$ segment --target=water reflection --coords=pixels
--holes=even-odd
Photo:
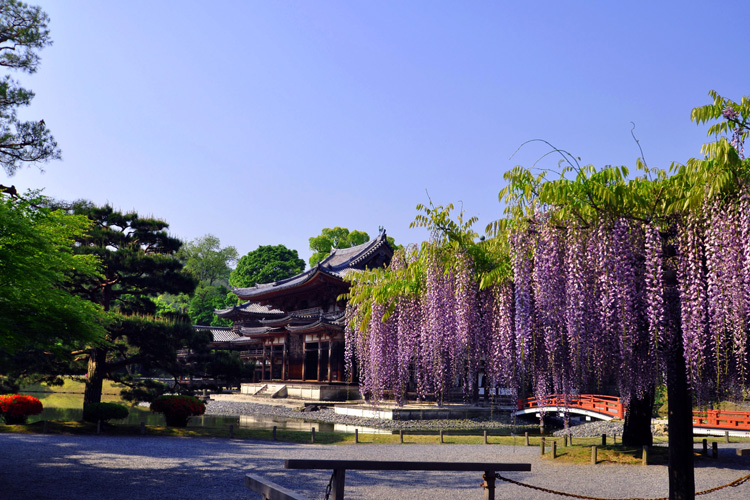
[[[204,415],[190,418],[187,427],[220,428],[226,428],[230,425],[240,428],[271,430],[274,426],[280,430],[309,431],[313,428],[318,432],[329,432],[352,433],[357,429],[361,433],[390,434],[391,431],[367,427],[311,421],[278,416],[250,415],[234,416]],[[76,394],[62,396],[57,395],[44,401],[44,411],[39,415],[33,416],[28,419],[29,423],[45,420],[58,421],[82,421],[82,395]],[[151,412],[147,407],[129,407],[129,414],[126,419],[112,420],[112,424],[138,425],[142,422],[149,426],[164,426],[166,423],[163,415]],[[123,403],[115,399],[113,402]]]

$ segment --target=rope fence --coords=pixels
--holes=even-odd
[[[508,478],[504,477],[499,474],[495,474],[495,478],[518,486],[550,494],[569,497],[584,500],[669,500],[669,497],[647,498],[640,497],[624,498],[606,498],[589,496],[563,492],[542,487],[527,484]],[[696,496],[709,494],[729,487],[736,487],[750,481],[750,474],[745,476],[724,485],[700,491],[695,493]]]

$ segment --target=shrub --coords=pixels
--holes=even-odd
[[[85,406],[83,410],[83,420],[89,422],[95,423],[100,420],[106,422],[113,419],[122,419],[128,417],[129,412],[126,406],[115,403],[101,402],[99,403],[92,403]]]
[[[28,416],[40,414],[43,410],[43,405],[37,398],[26,395],[19,395],[4,395],[0,396],[0,414],[8,425],[24,424]]]
[[[160,413],[164,414],[168,426],[179,427],[186,427],[189,417],[205,414],[205,404],[198,399],[192,396],[178,395],[165,395],[157,398],[151,403],[150,408],[152,412]]]

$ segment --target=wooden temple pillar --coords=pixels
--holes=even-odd
[[[282,380],[285,381],[288,379],[288,361],[287,348],[289,339],[289,335],[287,333],[284,338],[284,343],[282,347]]]
[[[329,335],[328,350],[328,364],[327,379],[330,384],[332,381],[332,362],[333,358],[332,356],[333,352],[332,348],[333,344],[333,340]]]
[[[321,381],[322,377],[322,343],[320,337],[318,340],[318,350],[317,377],[317,381]]]
[[[265,381],[266,379],[265,375],[266,357],[265,344],[263,344],[263,349],[261,359],[260,361],[261,365],[261,382]]]
[[[302,367],[302,382],[306,381],[307,377],[307,355],[308,351],[307,344],[303,336],[302,341],[303,346]]]
[[[270,359],[269,372],[269,376],[268,381],[273,380],[274,358],[274,350],[273,339],[271,339],[270,350]]]

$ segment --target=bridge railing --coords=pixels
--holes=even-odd
[[[744,430],[750,430],[750,412],[715,410],[706,410],[702,411],[693,411],[693,426],[697,427]]]
[[[583,409],[608,415],[616,418],[623,419],[625,414],[625,409],[619,397],[602,395],[592,395],[588,394],[580,395],[565,395],[556,394],[549,395],[541,399],[533,398],[529,398],[525,400],[519,400],[518,405],[519,410],[542,407],[566,407]]]

